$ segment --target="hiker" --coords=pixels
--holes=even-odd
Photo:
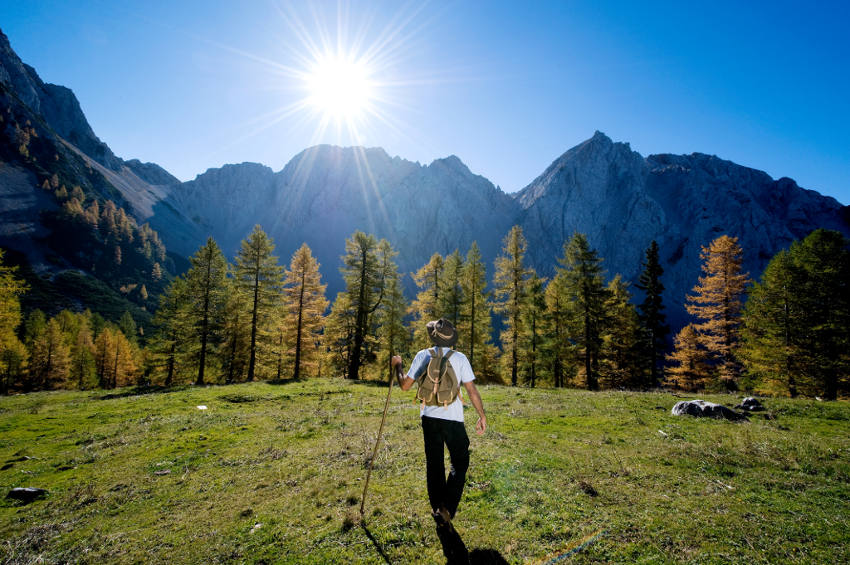
[[[439,527],[450,527],[462,495],[469,462],[469,441],[464,424],[463,406],[460,391],[462,385],[479,416],[475,429],[480,436],[485,432],[487,425],[481,397],[474,384],[475,377],[468,359],[464,354],[452,349],[457,340],[457,332],[449,321],[441,318],[426,325],[427,331],[434,347],[418,351],[406,375],[401,374],[402,358],[396,355],[392,359],[392,365],[395,369],[400,387],[404,390],[409,390],[415,382],[420,382],[417,397],[421,402],[420,414],[424,438],[427,490],[435,521]],[[448,448],[451,464],[451,468],[447,479],[444,466],[444,443]],[[448,388],[454,376],[453,388]]]

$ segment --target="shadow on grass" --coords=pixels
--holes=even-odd
[[[372,543],[376,550],[385,562],[389,565],[392,564],[382,547],[370,531],[366,525],[364,520],[359,523],[369,539]]]
[[[470,552],[455,528],[451,524],[448,528],[442,527],[437,527],[436,532],[442,546],[444,555],[447,560],[447,565],[453,565],[457,564],[468,565],[507,565],[505,558],[496,549],[480,548],[474,549]]]
[[[194,385],[181,385],[168,387],[156,385],[144,385],[123,389],[119,392],[108,393],[94,398],[101,400],[107,400],[134,396],[174,392],[178,392],[192,387]]]

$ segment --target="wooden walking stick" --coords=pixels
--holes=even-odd
[[[388,410],[389,403],[393,385],[394,378],[393,371],[397,369],[391,366],[390,370],[389,387],[382,418],[372,456],[370,460],[361,500],[360,510],[361,520],[363,519],[366,494],[372,469],[379,445],[384,425]]]

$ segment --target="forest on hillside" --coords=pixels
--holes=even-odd
[[[107,236],[85,260],[126,278],[131,286],[134,268],[145,280],[132,288],[140,304],[155,309],[147,332],[129,312],[113,318],[88,310],[63,309],[52,317],[37,309],[22,313],[21,300],[29,290],[16,269],[0,261],[0,390],[3,394],[60,388],[82,389],[127,386],[164,386],[314,378],[385,379],[392,354],[406,358],[429,344],[424,323],[443,316],[459,330],[457,349],[466,353],[479,380],[515,386],[646,390],[664,386],[689,391],[749,391],[765,394],[835,398],[846,395],[850,386],[850,242],[837,231],[817,230],[774,256],[758,281],[741,271],[743,252],[735,237],[721,236],[703,246],[702,267],[685,307],[693,320],[673,337],[672,352],[662,298],[664,287],[657,243],[647,247],[636,294],[619,274],[607,279],[603,260],[580,232],[565,242],[555,275],[548,280],[538,276],[526,261],[527,243],[519,225],[509,230],[490,277],[476,242],[462,255],[459,249],[445,256],[436,253],[412,275],[418,291],[411,301],[406,298],[390,242],[358,231],[345,241],[341,268],[346,288],[330,301],[316,260],[306,243],[293,253],[287,266],[280,265],[273,242],[258,224],[230,262],[212,237],[191,257],[188,271],[173,278],[159,266],[165,254],[154,232],[131,222],[119,207],[94,200],[84,207],[85,196],[77,189],[65,194],[49,180],[43,188],[60,193],[67,225],[77,222]],[[157,299],[144,285],[152,283],[161,291]],[[129,265],[127,249],[136,257]]]

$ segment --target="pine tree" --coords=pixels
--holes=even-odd
[[[495,299],[494,310],[503,315],[506,327],[501,336],[503,360],[510,372],[512,386],[516,386],[519,366],[519,339],[522,329],[522,318],[526,301],[527,285],[530,272],[524,264],[527,243],[520,226],[514,226],[503,240],[502,255],[497,258],[495,263],[494,290]]]
[[[638,377],[641,368],[639,344],[641,335],[638,314],[630,301],[631,295],[628,289],[628,283],[623,281],[619,273],[607,285],[608,299],[605,307],[607,320],[600,357],[600,382],[607,388],[642,386],[646,382]]]
[[[491,339],[491,308],[489,294],[486,290],[486,268],[482,259],[477,242],[473,241],[467,254],[461,273],[461,286],[464,299],[460,318],[457,328],[460,342],[476,375],[493,376],[487,375],[488,359],[487,349],[492,348]]]
[[[427,333],[426,326],[427,322],[441,318],[443,314],[440,310],[443,279],[444,258],[436,252],[423,267],[413,274],[413,279],[419,290],[409,310],[413,315],[412,325],[414,340],[414,344],[417,349],[422,349],[430,346],[430,340]]]
[[[22,370],[27,358],[27,350],[18,338],[17,331],[21,321],[20,297],[28,290],[27,285],[16,276],[17,268],[3,265],[4,250],[0,249],[0,394],[7,394],[12,385],[22,377]]]
[[[319,269],[319,264],[313,256],[309,247],[305,242],[294,254],[284,280],[284,326],[290,330],[286,335],[286,343],[287,349],[294,351],[293,370],[293,378],[297,379],[302,377],[302,368],[314,362],[312,358],[315,349],[312,345],[323,328],[323,315],[328,305],[325,295],[326,285],[322,284]]]
[[[674,352],[666,357],[670,361],[677,364],[667,368],[667,384],[676,388],[689,391],[693,391],[703,388],[710,375],[710,368],[707,362],[709,356],[702,343],[701,337],[695,329],[693,324],[688,324],[676,336],[674,340]]]
[[[720,380],[729,391],[737,388],[737,379],[740,374],[740,367],[734,356],[734,351],[737,347],[745,287],[749,281],[748,275],[741,272],[742,258],[742,251],[735,238],[724,235],[719,237],[702,249],[701,258],[704,262],[702,267],[703,275],[693,290],[694,294],[687,297],[686,310],[701,321],[694,328],[699,335],[712,361],[718,368]]]
[[[850,363],[850,301],[847,297],[850,278],[850,253],[847,239],[838,232],[817,229],[801,242],[794,242],[789,250],[777,253],[767,266],[759,282],[753,285],[743,313],[742,342],[738,354],[743,361],[748,374],[755,378],[758,390],[795,396],[799,394],[820,395],[835,399],[841,386],[845,386]]]
[[[263,342],[265,329],[273,311],[282,280],[282,270],[273,254],[274,244],[258,224],[243,243],[236,257],[235,278],[241,290],[250,296],[250,329],[251,327],[247,381],[254,380],[257,364],[258,340]]]
[[[346,242],[346,253],[343,257],[343,265],[341,269],[346,285],[346,292],[355,316],[351,347],[346,375],[350,379],[358,379],[360,368],[368,358],[370,342],[374,340],[372,329],[372,316],[382,302],[388,277],[391,273],[395,253],[386,240],[377,241],[374,236],[357,231]]]
[[[520,336],[520,368],[525,377],[525,381],[531,388],[535,387],[542,365],[541,358],[545,329],[545,320],[546,306],[544,290],[545,280],[533,273],[527,284],[526,306],[522,314],[522,332]]]
[[[800,348],[804,355],[799,359],[800,371],[819,393],[829,400],[837,399],[839,390],[847,391],[850,375],[850,287],[850,241],[837,231],[817,229],[802,241],[792,244],[789,252],[795,265],[802,273],[802,285],[795,294],[803,314],[800,326]]]
[[[564,248],[564,257],[559,260],[561,266],[559,272],[564,278],[564,286],[569,302],[568,328],[577,349],[582,352],[587,389],[598,390],[599,357],[602,344],[602,333],[606,323],[606,304],[609,294],[603,282],[602,259],[598,257],[596,250],[591,249],[585,235],[576,232]]]
[[[131,314],[125,310],[119,319],[118,326],[126,338],[131,342],[135,343],[137,339],[137,326]]]
[[[226,299],[225,295],[227,271],[227,262],[221,250],[213,238],[209,237],[206,242],[190,260],[191,265],[185,276],[190,319],[195,329],[197,338],[200,342],[196,385],[204,385],[208,349],[211,345],[215,347],[215,342],[220,332],[224,307]]]
[[[659,255],[657,242],[653,240],[645,253],[645,259],[642,265],[643,269],[636,287],[644,293],[644,299],[638,307],[638,314],[641,328],[640,351],[643,366],[642,371],[650,378],[644,383],[650,387],[658,387],[663,377],[662,368],[663,353],[666,348],[666,337],[669,333],[670,329],[666,323],[666,316],[664,312],[663,296],[664,287],[660,279],[664,272],[659,261]]]

